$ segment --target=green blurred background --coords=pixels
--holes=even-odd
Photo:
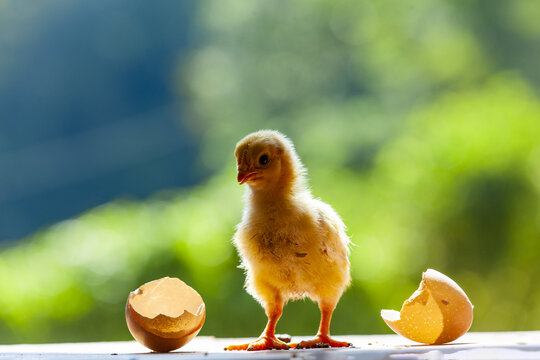
[[[140,197],[121,193],[78,215],[72,215],[23,237],[0,243],[0,343],[130,340],[123,315],[127,294],[145,282],[166,276],[177,276],[199,291],[207,305],[207,319],[201,334],[228,337],[258,335],[266,323],[263,310],[243,289],[244,274],[237,267],[239,260],[230,240],[241,217],[243,189],[235,181],[234,144],[246,134],[261,128],[277,129],[291,136],[308,170],[313,194],[331,204],[343,217],[354,245],[351,252],[353,282],[340,301],[331,327],[334,334],[391,333],[378,314],[383,307],[397,309],[417,287],[423,270],[430,267],[449,275],[463,288],[476,308],[472,331],[540,330],[540,159],[540,3],[532,0],[502,1],[347,0],[249,1],[195,1],[177,5],[164,1],[149,3],[118,1],[111,21],[108,2],[45,1],[40,6],[5,0],[0,2],[1,46],[13,48],[39,25],[57,23],[62,17],[66,31],[91,8],[95,19],[110,19],[87,24],[90,32],[112,40],[104,49],[113,63],[104,74],[119,74],[134,57],[144,58],[149,69],[160,68],[169,93],[157,96],[155,90],[124,103],[128,110],[154,98],[181,104],[181,116],[171,115],[186,142],[193,144],[193,152],[177,151],[190,161],[144,171],[155,174],[173,167],[193,181],[171,181]],[[288,304],[277,330],[296,335],[314,334],[319,320],[317,306],[308,300]],[[118,96],[132,87],[148,89],[148,83],[125,83],[125,77],[103,76],[118,87],[103,94],[114,106],[126,99]],[[0,92],[5,86],[11,64],[19,58],[0,55]],[[170,38],[165,62],[151,60],[159,45]],[[83,101],[66,95],[57,105]],[[83,76],[80,88],[63,90],[67,94],[85,90]],[[93,109],[94,98],[84,98],[86,108]],[[0,120],[6,124],[13,120],[7,111]],[[129,184],[138,182],[139,177],[125,175]],[[43,52],[55,45],[41,44]],[[134,67],[137,77],[146,72]],[[55,77],[48,80],[54,92]],[[80,53],[78,61],[90,61]],[[39,86],[29,81],[24,88]],[[130,21],[119,22],[128,13]]]

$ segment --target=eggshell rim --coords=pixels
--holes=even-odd
[[[158,313],[151,317],[146,316],[142,315],[134,310],[138,315],[147,319],[152,320],[159,316],[164,316],[173,319],[177,319],[183,316],[187,312],[192,315],[197,317],[201,315],[201,314],[205,312],[205,305],[204,301],[201,296],[197,291],[180,279],[176,277],[165,276],[165,277],[147,282],[143,284],[136,289],[130,292],[128,299],[128,303],[134,296],[138,295],[140,288],[153,282],[166,279],[176,279],[180,281],[184,285],[190,289],[200,298],[201,304],[198,308],[196,314],[186,309],[179,315],[175,317],[172,317],[164,314]],[[131,302],[129,307],[132,307]]]

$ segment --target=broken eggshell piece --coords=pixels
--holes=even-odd
[[[167,352],[180,348],[190,341],[198,334],[204,323],[205,317],[205,305],[200,295],[193,289],[177,278],[166,277],[145,284],[129,294],[126,306],[126,319],[129,330],[136,340],[150,349],[159,352]]]
[[[451,279],[445,275],[433,269],[428,269],[422,276],[422,280],[419,287],[409,299],[405,301],[400,312],[393,310],[381,310],[381,316],[388,326],[397,333],[413,341],[428,344],[441,344],[453,341],[467,332],[472,324],[473,316],[473,306],[464,291]]]

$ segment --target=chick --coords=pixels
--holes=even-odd
[[[349,239],[345,232],[345,225],[332,207],[312,196],[305,178],[306,171],[299,158],[291,141],[283,134],[270,130],[261,130],[247,136],[237,143],[235,153],[238,174],[237,179],[240,184],[247,184],[243,217],[234,236],[234,242],[242,261],[242,266],[246,272],[246,289],[264,308],[269,321],[258,339],[248,344],[228,346],[226,350],[257,350],[319,347],[324,344],[331,347],[346,347],[352,344],[332,340],[329,335],[329,330],[332,314],[343,292],[350,282],[348,254]],[[321,319],[317,336],[312,340],[289,345],[275,338],[275,326],[282,314],[284,304],[288,301],[307,297],[317,302],[321,313]]]

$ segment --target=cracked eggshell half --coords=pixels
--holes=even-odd
[[[422,280],[418,289],[404,303],[400,312],[393,310],[381,310],[381,316],[388,326],[397,333],[413,341],[428,344],[441,344],[453,341],[467,332],[472,324],[473,316],[473,306],[465,293],[458,284],[444,274],[429,268],[422,276]]]
[[[177,278],[165,277],[145,284],[129,294],[125,311],[126,320],[129,330],[135,339],[148,348],[157,352],[168,352],[182,347],[194,338],[199,332],[205,322],[205,305],[200,295],[193,289]]]

